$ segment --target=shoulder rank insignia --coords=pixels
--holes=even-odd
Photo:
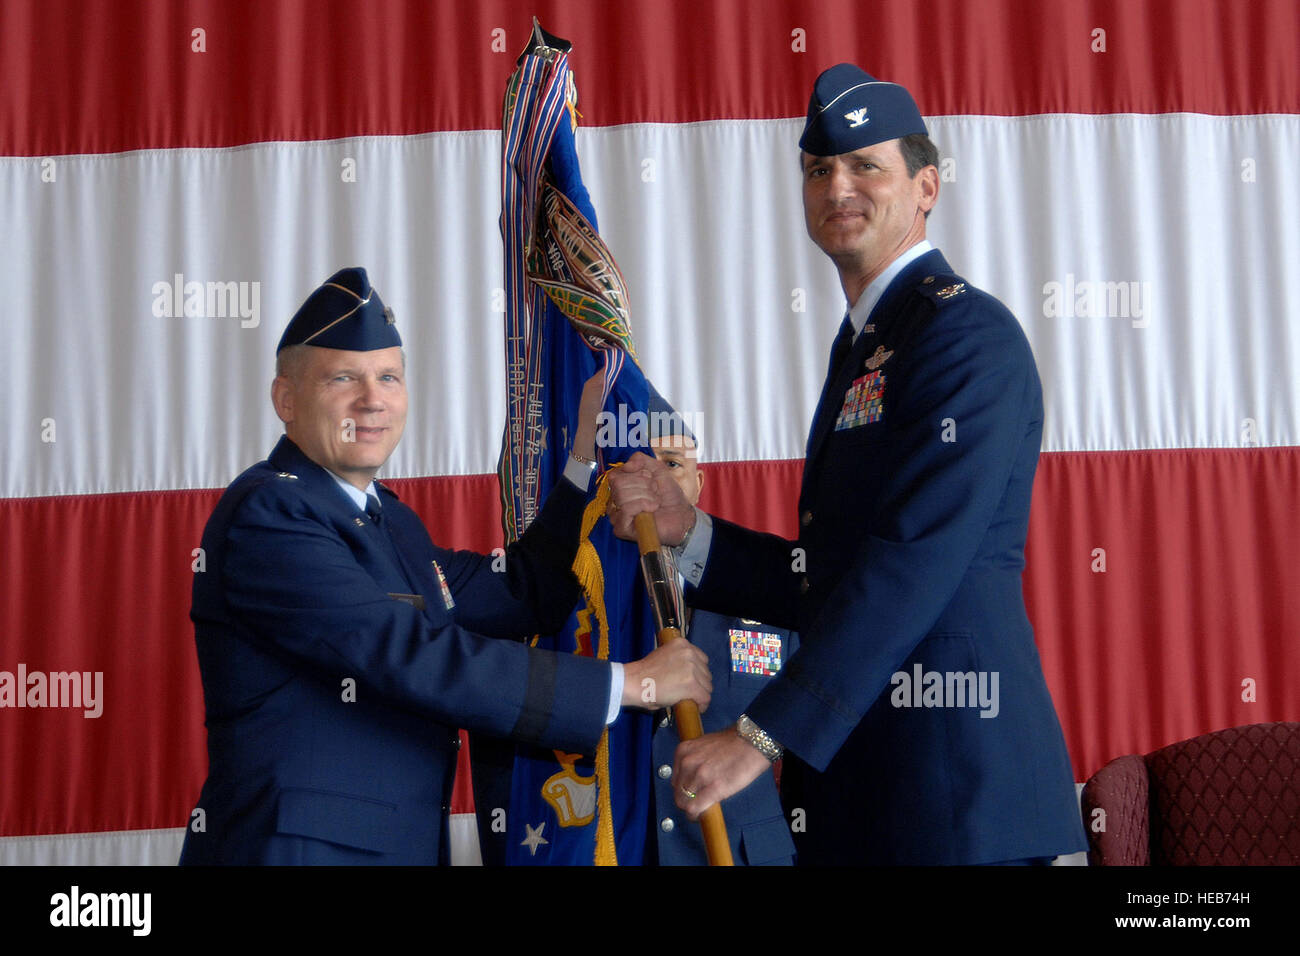
[[[942,299],[946,300],[951,298],[964,292],[966,288],[965,282],[959,282],[938,290],[935,295]]]
[[[281,471],[277,473],[277,477],[284,479],[290,479],[295,480],[299,477],[297,475],[290,473]]]
[[[780,636],[776,634],[737,628],[730,628],[729,633],[731,668],[733,673],[751,674],[763,676],[773,676],[779,671],[782,665],[781,653],[782,643]]]
[[[865,360],[865,368],[870,371],[874,371],[882,365],[894,354],[892,350],[887,350],[882,346],[877,346],[874,354]]]

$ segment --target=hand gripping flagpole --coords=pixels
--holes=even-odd
[[[660,646],[683,638],[672,584],[653,517],[650,513],[640,512],[634,522],[641,559],[641,566],[655,619]],[[701,814],[699,820],[703,835],[710,866],[730,866],[734,864],[721,806],[715,803]],[[680,741],[701,738],[703,731],[699,707],[694,700],[686,699],[672,707]]]

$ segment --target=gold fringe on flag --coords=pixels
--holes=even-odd
[[[606,478],[608,472],[599,479],[595,495],[584,511],[579,544],[572,568],[586,599],[588,608],[594,612],[598,624],[599,636],[596,657],[601,660],[609,660],[609,628],[604,596],[604,576],[599,554],[589,538],[596,524],[605,517],[610,497],[610,492]],[[594,864],[600,866],[618,866],[616,846],[614,837],[610,787],[608,733],[607,727],[601,735],[596,754],[597,806],[597,830]]]

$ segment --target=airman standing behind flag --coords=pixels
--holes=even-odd
[[[713,683],[710,707],[702,720],[704,731],[723,730],[734,723],[758,693],[779,671],[798,646],[797,633],[753,620],[687,609],[684,636],[707,655]],[[735,865],[791,865],[795,849],[789,827],[783,815],[774,773],[764,773],[725,802],[726,826]],[[654,821],[659,865],[705,865],[709,862],[701,828],[688,821],[675,805],[674,752],[680,740],[678,728],[667,710],[663,712],[653,738]],[[650,442],[656,458],[664,463],[692,505],[698,503],[706,478],[699,465],[698,433],[687,426],[684,418],[651,386],[648,411]]]

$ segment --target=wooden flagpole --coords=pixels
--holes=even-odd
[[[670,596],[667,572],[662,560],[661,545],[652,514],[642,512],[635,517],[635,527],[645,580],[659,626],[658,642],[661,646],[672,640],[684,639],[676,618],[676,611]],[[700,815],[699,822],[702,828],[708,860],[711,866],[733,866],[734,862],[721,806],[716,803]],[[672,708],[680,740],[694,740],[703,735],[700,712],[695,700],[681,700]]]

